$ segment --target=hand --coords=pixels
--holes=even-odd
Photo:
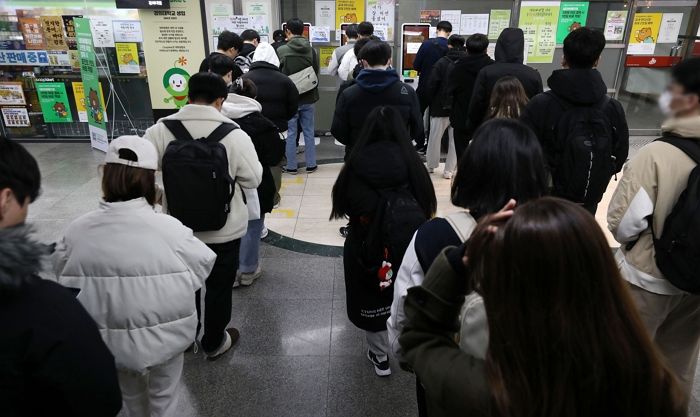
[[[480,221],[474,234],[477,234],[477,231],[484,232],[494,235],[503,224],[504,224],[513,216],[514,210],[517,204],[516,200],[510,199],[503,207],[502,209],[495,213],[486,216]],[[462,260],[465,266],[468,266],[468,258],[467,254],[469,250],[469,246],[467,246]]]

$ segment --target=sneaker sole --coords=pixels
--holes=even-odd
[[[240,285],[244,287],[250,286],[251,285],[258,279],[262,276],[262,273],[251,276],[248,280],[243,275],[240,280]]]
[[[229,348],[215,356],[211,356],[207,355],[206,360],[210,362],[216,361],[226,354],[226,353],[230,352],[240,338],[240,333],[237,329],[234,334],[231,330],[233,329],[225,329],[231,339],[231,344]]]
[[[369,355],[369,351],[367,354],[367,358],[372,364],[374,368],[376,375],[383,377],[390,376],[392,372],[390,368],[386,370],[383,370],[379,369]]]

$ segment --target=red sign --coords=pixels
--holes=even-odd
[[[693,56],[700,56],[700,41],[696,41],[694,44],[694,47],[692,53]]]
[[[681,57],[677,56],[627,56],[625,64],[626,67],[652,67],[656,68],[671,67],[681,61]]]

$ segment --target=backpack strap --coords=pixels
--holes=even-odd
[[[162,120],[163,123],[170,132],[174,135],[176,139],[189,140],[194,140],[192,136],[180,120],[174,120]]]
[[[568,110],[575,107],[591,107],[596,108],[602,111],[609,103],[611,99],[608,94],[604,94],[600,101],[596,103],[591,106],[578,106],[571,102],[558,95],[551,90],[549,90],[543,94],[545,94],[551,97],[556,101],[557,101],[564,111]]]
[[[685,154],[696,162],[696,164],[700,165],[700,143],[697,139],[693,139],[685,138],[673,135],[666,135],[662,137],[655,140],[656,141],[668,143],[682,150]]]
[[[476,221],[474,219],[468,212],[464,211],[459,211],[461,212],[451,213],[443,218],[450,224],[456,234],[459,238],[461,242],[465,242],[471,234],[477,225]]]
[[[230,133],[239,128],[235,124],[231,123],[222,123],[204,139],[206,142],[213,143],[220,142],[224,138]]]

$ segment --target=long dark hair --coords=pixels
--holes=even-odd
[[[401,155],[408,167],[409,179],[409,187],[416,200],[423,210],[427,218],[433,217],[437,208],[437,203],[434,189],[431,179],[420,158],[412,145],[411,140],[404,121],[398,111],[392,107],[382,106],[371,111],[367,118],[359,136],[337,179],[332,192],[332,198],[333,206],[330,218],[335,219],[343,218],[347,215],[349,206],[348,185],[348,180],[351,173],[353,164],[361,157],[362,150],[370,144],[382,141],[393,142],[399,146]]]
[[[528,102],[528,98],[521,82],[515,76],[504,76],[497,81],[494,86],[491,94],[488,113],[488,118],[492,119],[497,118],[518,119]]]
[[[524,204],[516,209],[513,217],[495,232],[489,228],[488,216],[472,235],[467,255],[470,261],[472,286],[483,296],[490,336],[485,369],[491,396],[493,415],[501,417],[571,417],[604,415],[622,417],[686,415],[685,400],[672,373],[665,365],[642,323],[604,235],[594,218],[582,208],[568,201],[547,197]]]
[[[477,131],[471,143],[460,160],[451,190],[451,198],[454,205],[468,209],[475,218],[497,211],[512,197],[521,203],[545,195],[547,184],[547,176],[544,157],[536,136],[530,129],[519,121],[504,119],[487,121]]]

